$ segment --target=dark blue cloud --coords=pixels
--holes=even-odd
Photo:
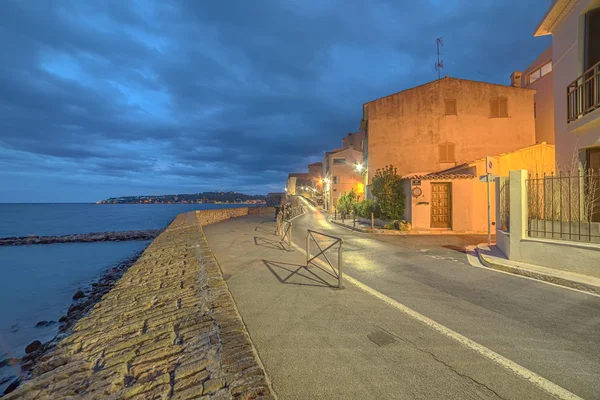
[[[91,201],[111,196],[211,190],[238,190],[257,194],[282,189],[287,172],[304,170],[307,164],[321,159],[323,152],[340,145],[341,137],[358,128],[363,102],[435,79],[435,37],[444,36],[445,75],[507,84],[511,71],[525,68],[549,43],[548,38],[534,39],[531,32],[547,8],[549,0],[531,0],[525,8],[521,1],[424,0],[420,1],[277,0],[220,2],[216,1],[98,1],[58,0],[35,1],[3,0],[0,9],[0,201]]]

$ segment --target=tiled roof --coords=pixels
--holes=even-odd
[[[415,174],[408,175],[401,178],[404,180],[412,179],[431,180],[443,180],[466,179],[472,179],[476,177],[474,175],[466,174],[446,174],[431,173],[427,174],[421,174],[423,175]]]

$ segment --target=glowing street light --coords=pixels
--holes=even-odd
[[[363,165],[361,163],[357,163],[355,166],[355,169],[359,172],[361,172],[363,168]]]

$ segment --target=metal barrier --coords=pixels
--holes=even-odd
[[[283,221],[281,224],[280,230],[284,233],[282,233],[282,238],[280,242],[284,248],[283,244],[287,243],[288,249],[288,251],[291,250],[292,224],[291,222],[287,221]]]
[[[321,255],[324,257],[328,264],[332,269],[336,273],[335,268],[324,252],[330,249],[337,244],[339,244],[338,249],[337,272],[338,284],[338,288],[342,288],[342,246],[343,242],[342,238],[337,237],[319,232],[307,228],[306,245],[306,267],[308,268],[311,262]],[[318,242],[314,236],[315,234],[324,236],[334,240],[334,242],[326,247],[322,249]],[[310,241],[311,237],[316,244],[320,251],[314,256],[310,258]]]
[[[281,230],[283,222],[283,217],[281,213],[278,213],[276,219],[276,227],[275,234],[278,235],[282,235]]]

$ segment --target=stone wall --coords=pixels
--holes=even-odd
[[[228,208],[208,210],[199,210],[195,212],[198,223],[202,226],[241,216],[261,214],[274,214],[275,208],[273,207],[243,207],[239,208]]]
[[[179,215],[91,311],[74,326],[72,335],[62,340],[54,351],[42,357],[39,364],[32,370],[32,379],[4,398],[9,399],[48,399],[73,397],[84,399],[150,399],[235,398],[244,399],[273,398],[266,377],[216,261],[212,254],[200,226],[229,218],[248,214],[248,207],[194,212]]]

